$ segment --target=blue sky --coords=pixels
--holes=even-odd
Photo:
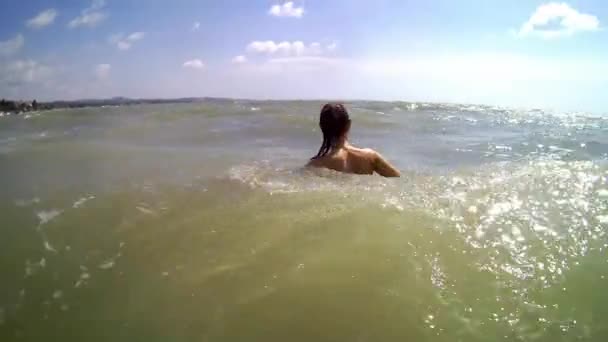
[[[216,96],[267,99],[367,99],[477,103],[522,107],[538,107],[599,112],[608,112],[608,32],[604,27],[608,17],[608,4],[601,0],[584,0],[564,2],[495,0],[429,1],[383,0],[370,1],[334,0],[279,1],[275,0],[178,0],[172,1],[150,0],[5,0],[0,3],[0,12],[5,13],[0,29],[0,96],[25,99],[74,99],[119,96],[146,97]]]

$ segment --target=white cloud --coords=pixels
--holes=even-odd
[[[237,55],[239,56],[235,56],[232,60],[232,63],[237,64],[242,64],[247,62],[247,60],[246,56],[242,55]]]
[[[118,41],[116,44],[118,49],[123,51],[126,50],[130,49],[131,45],[130,43],[123,41]]]
[[[67,25],[71,28],[75,28],[81,26],[95,27],[98,24],[104,20],[108,15],[103,12],[90,12],[92,13],[87,13],[80,16],[74,19]]]
[[[80,15],[69,22],[68,27],[72,28],[76,28],[82,26],[90,27],[94,27],[103,21],[107,17],[107,13],[103,11],[105,4],[105,0],[94,0],[91,5],[91,6],[83,10]]]
[[[326,48],[328,52],[329,51],[333,51],[337,50],[338,46],[337,42],[331,42],[333,43],[328,44]]]
[[[201,26],[200,22],[196,21],[198,22],[194,22],[192,26],[192,31],[198,31],[200,28],[200,24]]]
[[[597,17],[593,15],[580,13],[565,3],[557,3],[553,2],[540,5],[525,24],[524,23],[519,31],[519,36],[537,35],[542,38],[547,39],[569,36],[577,32],[588,31],[595,31],[599,29],[599,21]]]
[[[96,76],[99,80],[104,80],[108,78],[110,74],[111,69],[111,65],[109,64],[99,64],[94,68],[94,72]]]
[[[205,64],[199,59],[194,59],[192,60],[191,60],[184,62],[182,66],[186,68],[198,69],[200,70],[204,68],[205,66]]]
[[[36,16],[26,21],[26,26],[33,29],[39,29],[47,26],[53,23],[58,14],[57,10],[53,9],[48,9],[43,11]]]
[[[27,83],[32,83],[44,81],[46,79],[51,75],[52,71],[50,67],[39,63],[33,60],[17,60],[7,63],[2,63],[0,66],[0,82],[12,86],[18,86]]]
[[[135,32],[126,36],[122,33],[113,35],[109,38],[109,42],[114,45],[120,50],[124,51],[130,49],[134,43],[144,38],[145,36],[145,32]]]
[[[23,47],[24,43],[24,39],[22,35],[20,34],[19,34],[12,39],[11,39],[4,41],[0,41],[0,55],[6,56],[11,55],[17,52]]]
[[[301,18],[304,13],[304,7],[295,7],[293,2],[289,1],[281,5],[277,4],[272,6],[269,11],[269,14],[274,16],[281,17],[292,17]]]
[[[310,44],[307,54],[314,55],[319,55],[323,53],[320,43],[316,42],[314,42]],[[304,53],[305,51],[306,50],[301,50],[300,55]]]
[[[295,41],[291,42],[287,41],[276,43],[273,41],[270,40],[266,41],[252,41],[247,47],[247,51],[251,53],[256,53],[272,55],[295,56],[316,55],[320,55],[324,53],[321,43],[313,42],[307,46],[301,41]]]
[[[127,40],[132,42],[143,39],[145,35],[145,33],[143,32],[133,32],[135,33],[131,33],[127,38]]]

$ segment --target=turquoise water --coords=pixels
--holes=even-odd
[[[7,341],[317,341],[608,341],[608,278],[608,119],[577,113],[559,113],[464,105],[387,102],[348,102],[353,122],[352,143],[377,149],[403,171],[402,179],[344,175],[300,168],[321,144],[317,121],[321,102],[259,102],[227,100],[189,104],[134,106],[49,111],[0,119],[0,340]]]

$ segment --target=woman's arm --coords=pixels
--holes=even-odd
[[[400,171],[398,170],[379,154],[380,153],[375,152],[374,163],[374,171],[380,175],[386,177],[400,177]]]

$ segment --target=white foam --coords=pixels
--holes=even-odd
[[[518,242],[521,242],[525,240],[525,239],[522,234],[520,229],[518,227],[514,226],[512,228],[512,234]]]
[[[400,203],[399,199],[395,197],[390,197],[386,199],[382,206],[386,208],[387,207],[391,207],[397,209],[398,211],[402,211],[405,209],[404,208]]]
[[[512,210],[513,208],[510,202],[500,202],[498,203],[494,203],[490,209],[488,210],[488,214],[491,216],[498,216],[506,213]]]
[[[87,196],[79,198],[78,200],[74,202],[72,206],[73,208],[77,208],[81,207],[84,203],[90,200],[95,198],[95,196],[89,195],[91,196]]]
[[[113,260],[109,260],[103,263],[98,266],[101,269],[105,269],[103,270],[109,269],[113,267],[114,267],[115,263]]]
[[[61,212],[60,210],[53,209],[51,210],[45,211],[45,210],[37,212],[37,214],[36,214],[40,221],[39,225],[43,225],[49,222],[62,213]]]
[[[150,215],[151,215],[156,213],[152,210],[146,208],[142,206],[136,206],[136,209],[145,214]]]
[[[44,243],[45,250],[52,252],[57,253],[57,251],[49,242],[45,240]]]

